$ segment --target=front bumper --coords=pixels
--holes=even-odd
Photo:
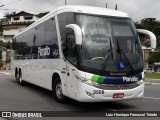
[[[81,102],[99,102],[114,101],[121,100],[132,99],[139,98],[143,97],[144,91],[144,83],[141,85],[132,89],[118,90],[106,90],[97,88],[93,86],[90,86],[79,81],[78,86],[78,96],[77,100]],[[113,94],[118,94],[116,93],[124,94],[124,97],[122,98],[113,98]],[[94,94],[94,90],[95,91],[99,90],[98,91],[104,90],[104,93],[102,94]]]

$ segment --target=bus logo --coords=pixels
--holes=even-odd
[[[118,63],[118,65],[120,69],[124,69],[125,67],[125,62],[122,62],[122,61]]]
[[[120,91],[122,88],[122,86],[121,85],[117,85],[117,87]]]

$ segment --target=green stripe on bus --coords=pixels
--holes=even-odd
[[[91,79],[91,80],[99,83],[103,83],[105,81],[106,77],[97,75],[93,75]]]
[[[105,81],[106,77],[103,76],[99,76],[98,83],[103,83]]]
[[[93,81],[98,82],[99,76],[100,75],[93,75],[91,79]]]

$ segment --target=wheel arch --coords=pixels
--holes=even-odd
[[[20,67],[19,70],[19,74],[22,74],[22,71]]]
[[[53,72],[52,79],[52,90],[53,88],[55,79],[59,77],[60,79],[61,80],[60,76],[56,71],[54,74]],[[62,82],[63,81],[61,81],[61,82]]]

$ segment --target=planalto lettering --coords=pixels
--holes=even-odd
[[[50,49],[47,45],[45,48],[38,47],[38,55],[41,56],[49,56],[50,54]]]
[[[129,77],[123,77],[123,82],[137,82],[138,80],[138,78],[136,77],[127,78]]]

